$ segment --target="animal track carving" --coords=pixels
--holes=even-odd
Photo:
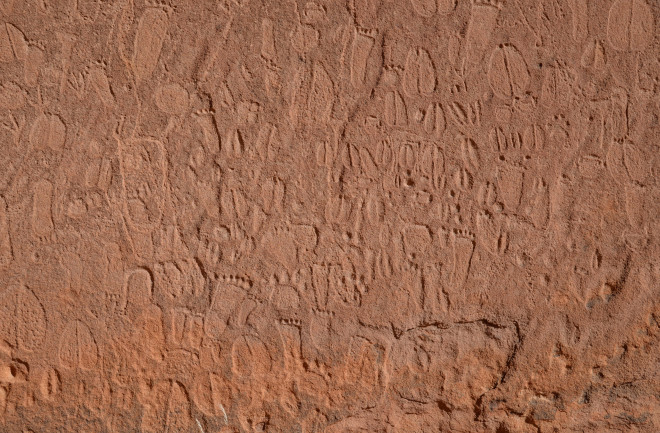
[[[572,0],[568,3],[571,10],[572,36],[576,42],[581,42],[588,36],[588,20],[589,16],[588,5],[588,0]]]
[[[334,85],[324,66],[320,62],[316,62],[313,67],[311,86],[310,94],[307,101],[309,113],[309,120],[316,122],[327,123],[329,120],[335,97],[334,90]]]
[[[616,0],[609,9],[607,28],[608,40],[614,49],[622,51],[643,51],[650,42],[653,35],[654,18],[650,6],[643,0]]]
[[[467,167],[473,170],[478,170],[481,165],[481,159],[479,151],[477,146],[475,142],[470,138],[466,137],[462,135],[457,136],[458,143],[460,143],[461,155],[464,162]]]
[[[380,8],[382,4],[382,0],[349,0],[348,7],[358,26],[367,26],[373,23],[377,18]]]
[[[46,314],[44,308],[35,295],[30,289],[20,286],[5,290],[0,297],[0,330],[2,334],[2,338],[13,347],[21,350],[32,351],[39,349],[43,343],[46,336],[47,326]]]
[[[193,399],[197,407],[206,415],[210,417],[217,417],[226,416],[224,405],[230,406],[231,398],[231,391],[230,384],[220,376],[214,373],[203,373],[195,380],[195,384],[193,390]]]
[[[56,398],[61,391],[61,381],[60,374],[54,368],[48,367],[44,372],[39,385],[39,389],[42,397],[47,400],[52,400]]]
[[[409,97],[430,96],[436,87],[436,76],[435,69],[428,52],[420,47],[409,51],[406,61],[403,79],[403,87]]]
[[[495,95],[503,99],[507,99],[522,95],[528,85],[530,77],[526,63],[521,53],[513,45],[501,45],[493,51],[490,59],[488,73],[488,77],[491,88]]]
[[[452,285],[454,289],[460,291],[463,287],[468,277],[472,260],[474,249],[474,234],[465,230],[457,230],[452,231],[450,234],[450,239],[453,252],[453,267],[451,279]]]
[[[6,23],[4,32],[0,31],[0,61],[5,62],[9,62],[15,59],[22,62],[26,60],[28,53],[29,46],[24,34],[21,30],[11,23]]]
[[[232,345],[231,349],[232,371],[237,378],[262,377],[270,371],[272,366],[272,361],[268,350],[265,344],[257,337],[249,335],[245,335],[236,339]]]
[[[160,141],[143,139],[130,141],[119,146],[121,150],[119,164],[123,178],[121,191],[124,211],[127,220],[131,228],[141,232],[146,232],[151,230],[159,223],[162,216],[166,167],[164,147]]]
[[[351,74],[351,83],[355,89],[359,89],[364,86],[367,74],[367,69],[369,58],[375,44],[375,32],[357,29],[354,34],[352,48],[350,76]]]
[[[71,370],[83,369],[90,370],[96,366],[98,358],[98,347],[89,327],[79,320],[74,320],[68,324],[62,332],[59,344],[59,358],[60,364],[64,369]]]
[[[169,262],[159,263],[154,266],[154,282],[157,288],[163,292],[171,302],[176,302],[185,297],[198,296],[204,288],[204,280],[198,265],[194,260],[188,259],[175,262],[167,261]]]
[[[407,126],[408,122],[407,107],[402,97],[398,91],[394,90],[386,94],[384,104],[384,119],[386,124],[390,126],[403,127]]]
[[[524,171],[522,167],[514,164],[504,163],[497,168],[497,174],[498,190],[506,209],[514,212],[518,207],[522,196],[523,186]]]
[[[143,409],[141,424],[142,433],[170,432],[179,431],[188,431],[192,423],[192,417],[189,396],[184,386],[180,382],[173,381],[161,381],[153,385],[145,384],[141,385],[141,389]]]
[[[464,43],[464,47],[465,59],[470,66],[479,63],[485,54],[485,50],[492,37],[492,33],[494,32],[501,7],[500,3],[494,0],[471,0],[471,11]]]
[[[274,30],[274,24],[272,20],[268,18],[264,18],[262,21],[262,38],[261,53],[262,57],[269,61],[269,62],[276,63],[276,52]]]
[[[424,130],[435,138],[440,138],[446,129],[446,119],[443,107],[441,104],[437,103],[436,104],[430,103],[424,113],[423,124]]]
[[[481,126],[482,106],[481,102],[478,100],[471,103],[454,102],[449,106],[448,111],[449,116],[456,125],[464,130]]]
[[[506,250],[508,245],[507,234],[504,230],[502,230],[501,224],[495,221],[494,216],[485,211],[479,211],[476,217],[477,236],[479,240],[491,254],[503,254]]]
[[[530,212],[530,216],[533,223],[536,228],[541,229],[546,227],[549,220],[550,214],[549,188],[546,182],[541,178],[535,178],[534,185],[533,197]]]
[[[345,366],[344,379],[347,387],[356,387],[357,394],[355,397],[359,400],[355,403],[359,405],[368,407],[374,405],[383,391],[384,383],[385,379],[382,364],[384,361],[385,351],[383,347],[364,338],[358,337],[354,337],[350,344]]]
[[[61,151],[64,146],[66,138],[66,127],[61,118],[54,114],[41,114],[36,119],[30,131],[29,139],[32,146],[38,149],[49,148],[55,151]]]
[[[136,82],[139,83],[151,76],[155,69],[160,56],[164,40],[168,30],[169,20],[167,13],[163,9],[155,8],[149,8],[145,10],[140,18],[134,42],[134,50],[132,60],[132,65],[135,76]]]

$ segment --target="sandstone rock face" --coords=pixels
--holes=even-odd
[[[284,1],[4,0],[0,8],[0,432],[219,433],[659,432],[660,424],[660,3],[655,0],[303,0]]]

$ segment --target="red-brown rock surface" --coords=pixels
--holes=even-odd
[[[660,2],[642,0],[2,0],[0,10],[0,432],[219,433],[659,432],[660,420]]]

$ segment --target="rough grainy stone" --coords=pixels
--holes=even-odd
[[[660,3],[654,0],[193,0],[0,0],[0,432],[219,433],[659,432],[660,426]]]

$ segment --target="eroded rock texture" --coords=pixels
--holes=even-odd
[[[3,0],[0,9],[0,431],[10,433],[66,432],[219,433],[660,432],[660,3],[654,0],[57,0]]]

